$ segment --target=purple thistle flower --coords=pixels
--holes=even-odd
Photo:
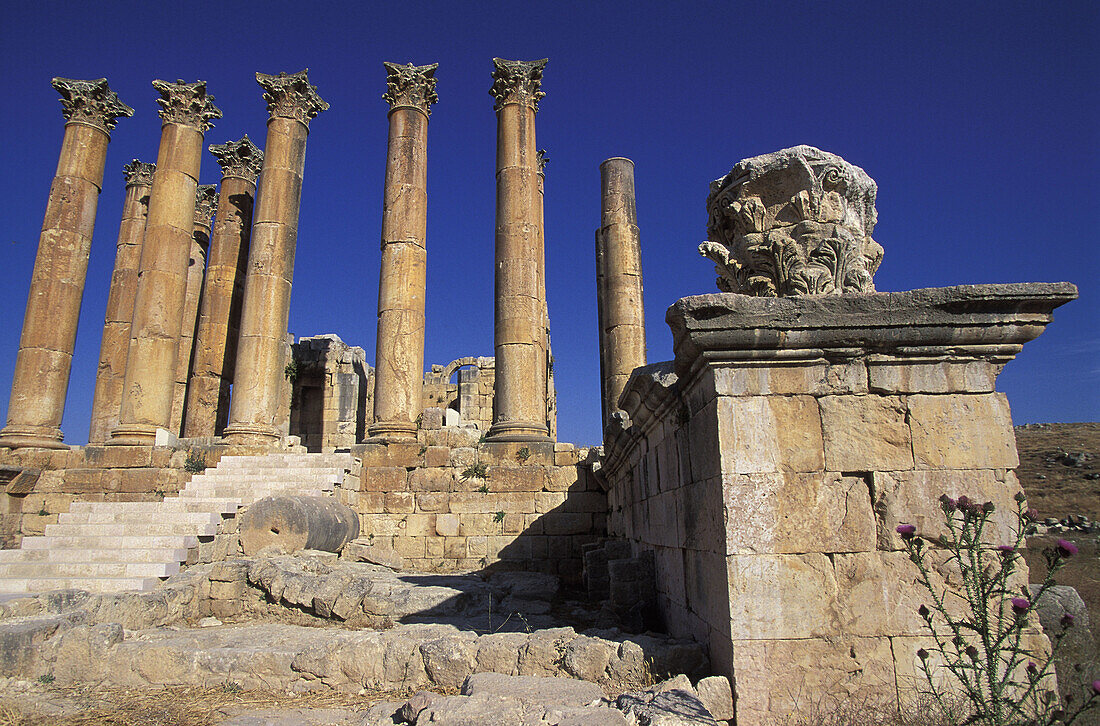
[[[930,657],[928,651],[923,648],[919,648],[916,654],[921,660],[926,660]]]
[[[896,527],[897,533],[904,539],[910,539],[916,534],[916,526],[909,524],[903,524]]]
[[[1067,629],[1073,626],[1075,621],[1075,616],[1071,613],[1067,612],[1063,614],[1060,622],[1063,629]]]
[[[930,613],[929,609],[925,605],[921,604],[918,609],[918,613],[921,617],[926,619],[929,617]]]
[[[1039,514],[1037,510],[1033,508],[1029,508],[1025,514],[1026,518],[1031,521],[1038,521],[1040,518]]]
[[[1100,680],[1094,680],[1091,685],[1093,690],[1096,694],[1100,695]]]
[[[1059,539],[1056,544],[1057,551],[1062,556],[1067,558],[1075,555],[1079,552],[1077,546],[1071,542],[1063,539]]]
[[[977,659],[979,654],[977,649],[973,645],[969,645],[965,650],[966,655],[973,660]]]
[[[995,548],[1003,556],[1007,556],[1011,555],[1015,553],[1015,548],[1010,545],[1000,545]]]
[[[1028,599],[1021,597],[1017,597],[1011,599],[1012,608],[1015,613],[1019,615],[1027,611],[1031,604]]]

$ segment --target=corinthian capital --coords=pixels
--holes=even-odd
[[[159,114],[164,123],[175,123],[194,127],[204,132],[213,127],[213,120],[222,117],[222,112],[213,104],[214,96],[206,94],[206,81],[190,83],[178,80],[174,83],[161,80],[153,80],[152,85],[162,96],[156,100],[161,107]]]
[[[147,163],[134,159],[128,164],[124,166],[123,170],[127,188],[128,186],[151,186],[156,167],[156,163]]]
[[[281,73],[275,76],[256,72],[256,80],[264,90],[263,97],[267,104],[267,109],[271,118],[280,117],[294,119],[308,127],[310,120],[329,108],[329,104],[322,100],[314,86],[309,84],[307,76],[308,68],[293,74]]]
[[[430,115],[430,106],[439,100],[435,91],[437,79],[433,76],[439,64],[432,64],[424,66],[415,66],[411,63],[404,65],[387,62],[382,62],[387,71],[387,91],[381,97],[390,104],[392,110],[403,107],[419,110],[426,115]]]
[[[196,190],[194,217],[195,225],[210,226],[210,221],[216,210],[217,206],[217,190],[215,185],[199,185]]]
[[[526,105],[538,112],[538,101],[546,95],[540,91],[543,71],[549,59],[530,61],[517,61],[494,58],[493,84],[489,92],[495,100],[494,109],[499,111],[505,104],[514,103]]]
[[[114,128],[119,117],[131,117],[135,111],[120,100],[115,92],[111,91],[105,78],[90,80],[77,80],[57,77],[52,79],[51,85],[60,93],[64,119],[68,122],[86,123],[109,132]]]
[[[233,176],[240,177],[254,184],[262,168],[263,158],[263,152],[253,144],[246,134],[241,140],[217,145],[209,145],[209,150],[216,158],[223,172],[223,178]]]

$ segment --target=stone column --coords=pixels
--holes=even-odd
[[[370,436],[385,439],[415,439],[417,427],[416,420],[422,408],[426,271],[426,143],[430,106],[437,101],[435,73],[438,63],[421,67],[384,63],[387,70],[387,91],[382,97],[390,104],[388,145],[382,225],[382,251],[379,292],[374,409],[374,422],[368,429]]]
[[[544,308],[540,290],[544,267],[538,206],[538,167],[534,124],[539,100],[545,95],[539,90],[546,59],[530,62],[506,60],[495,58],[491,95],[496,99],[497,127],[497,190],[495,248],[495,338],[496,369],[494,422],[488,437],[494,441],[548,441]]]
[[[57,170],[52,184],[37,252],[14,372],[6,427],[0,433],[0,447],[66,448],[60,431],[99,193],[101,189],[107,146],[117,118],[132,116],[133,110],[117,98],[103,78],[89,81],[54,78],[51,85],[60,93],[66,125]]]
[[[545,265],[543,263],[539,280],[539,295],[543,312],[542,337],[542,357],[544,364],[546,399],[546,422],[551,440],[557,440],[557,422],[556,391],[554,383],[553,362],[548,305],[546,294],[545,273]],[[539,235],[539,259],[545,260],[545,233],[544,210],[545,168],[550,160],[543,148],[536,152],[538,171],[538,190],[536,206]]]
[[[126,182],[126,193],[107,305],[93,400],[91,424],[89,430],[89,443],[102,444],[118,422],[130,335],[141,250],[144,234],[155,164],[141,162],[135,159],[124,167]]]
[[[221,114],[207,93],[205,81],[171,83],[159,80],[152,82],[160,94],[162,133],[143,245],[119,424],[111,433],[110,445],[153,445],[157,429],[170,427],[180,334],[182,330],[194,226],[194,213],[204,133]]]
[[[230,390],[233,376],[256,189],[256,180],[263,162],[263,154],[246,135],[239,141],[209,147],[222,169],[223,174],[209,253],[206,277],[193,349],[191,378],[188,383],[183,432],[184,437],[206,437],[220,434],[228,421]]]
[[[173,391],[173,404],[170,430],[177,435],[182,435],[183,419],[198,317],[204,286],[207,256],[210,244],[211,219],[215,212],[218,198],[216,185],[200,185],[196,192],[193,233],[186,286],[186,295],[177,358],[175,383]]]
[[[282,73],[278,76],[256,73],[257,82],[263,87],[269,115],[267,138],[248,264],[229,423],[225,430],[226,441],[239,444],[274,444],[279,438],[277,423],[283,398],[284,368],[283,339],[287,331],[290,296],[306,145],[310,120],[329,107],[309,83],[306,69],[295,74]]]
[[[596,255],[603,266],[600,293],[602,298],[598,307],[601,312],[601,358],[604,380],[601,388],[604,394],[603,408],[605,424],[610,413],[619,409],[619,398],[633,369],[646,365],[646,349],[639,230],[637,223],[633,161],[619,157],[605,160],[600,166],[601,178],[601,226],[597,238],[600,249]]]

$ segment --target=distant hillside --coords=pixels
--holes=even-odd
[[[1056,517],[1060,519],[1070,514],[1083,515],[1092,521],[1100,520],[1100,423],[1066,423],[1030,424],[1016,427],[1015,431],[1020,461],[1017,475],[1028,497],[1028,504],[1037,510],[1042,517]]]

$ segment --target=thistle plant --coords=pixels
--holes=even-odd
[[[910,523],[896,527],[910,558],[919,571],[919,580],[932,602],[917,609],[932,637],[933,645],[916,651],[931,697],[945,713],[961,693],[972,712],[961,724],[987,726],[1068,726],[1084,713],[1100,706],[1100,681],[1096,681],[1070,714],[1071,696],[1063,706],[1053,688],[1054,659],[1068,630],[1074,626],[1072,614],[1065,614],[1057,632],[1050,633],[1051,652],[1038,649],[1027,628],[1037,619],[1036,604],[1055,583],[1054,576],[1077,551],[1076,545],[1063,539],[1043,552],[1048,572],[1034,593],[1024,584],[1015,592],[1013,583],[1023,568],[1022,554],[1026,524],[1038,515],[1027,509],[1022,492],[1015,497],[1017,510],[1010,544],[990,545],[985,541],[995,507],[991,502],[977,503],[964,496],[954,499],[944,496],[940,500],[948,533],[937,537],[922,537]],[[929,559],[933,544],[947,554],[947,564],[953,563],[960,569],[962,586],[960,593],[934,587]],[[934,679],[935,661],[949,672],[948,687]],[[947,602],[949,597],[962,599],[961,608]]]

